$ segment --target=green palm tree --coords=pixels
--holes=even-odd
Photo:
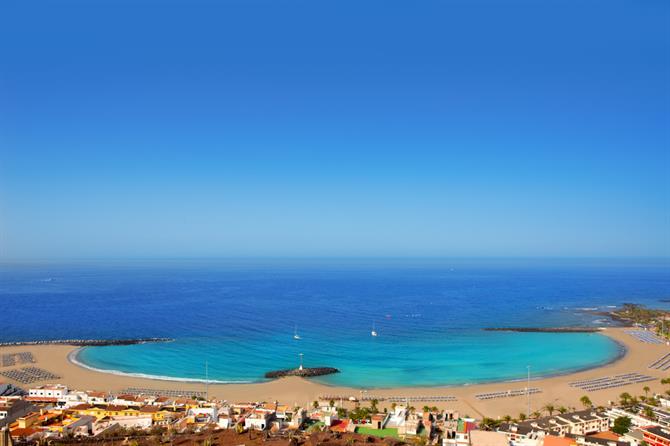
[[[580,401],[585,408],[589,408],[593,406],[593,404],[589,397],[585,395],[580,398]]]
[[[543,407],[543,410],[547,411],[550,417],[551,416],[552,416],[554,411],[556,410],[555,406],[553,404],[549,403]]]
[[[651,389],[647,386],[645,386],[644,385],[643,390],[645,393],[645,398],[647,398],[648,394],[648,393],[650,390]]]
[[[526,420],[527,417],[525,413],[522,412],[518,414],[520,415],[518,416],[519,420],[523,421]]]

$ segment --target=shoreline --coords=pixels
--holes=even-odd
[[[79,354],[86,348],[96,346],[86,346],[75,349],[67,355],[68,361],[79,367],[93,371],[118,376],[122,376],[160,381],[180,383],[221,384],[241,384],[239,385],[269,383],[279,381],[286,377],[266,378],[259,378],[255,380],[223,380],[166,376],[147,374],[139,372],[128,372],[112,369],[104,369],[87,364],[79,358]],[[559,333],[572,334],[576,333],[583,334],[599,334],[605,336],[616,345],[618,353],[608,360],[590,365],[562,371],[544,373],[531,377],[531,381],[535,381],[579,373],[601,368],[614,363],[624,358],[628,351],[628,347],[623,343],[603,333],[606,328],[600,327],[595,331],[581,332],[563,331]],[[524,382],[528,379],[522,377],[509,379],[502,378],[463,383],[416,385],[406,386],[418,389],[443,388],[456,388],[481,385]],[[404,386],[365,386],[347,385],[350,389],[365,390],[388,390]],[[304,378],[323,386],[334,388],[343,387],[340,385],[320,381],[318,376]],[[552,334],[557,332],[549,331],[523,331],[520,333],[543,333]]]
[[[95,372],[108,374],[118,376],[147,379],[159,381],[192,383],[211,384],[248,384],[255,383],[252,381],[214,380],[212,379],[208,380],[196,378],[181,378],[165,376],[147,374],[136,372],[126,372],[117,370],[96,368],[79,360],[79,354],[87,347],[80,347],[67,354],[67,361],[78,367]]]
[[[453,396],[457,400],[436,404],[441,407],[457,410],[462,414],[493,417],[507,415],[515,415],[526,410],[526,396],[518,396],[487,400],[480,400],[475,396],[480,393],[507,391],[511,389],[525,388],[525,379],[440,386],[421,386],[365,389],[327,384],[311,379],[288,377],[269,381],[246,383],[217,383],[212,380],[180,380],[128,375],[118,375],[79,365],[75,361],[81,349],[70,346],[54,345],[41,345],[29,347],[1,347],[0,353],[30,350],[37,360],[36,366],[58,374],[62,379],[34,383],[39,384],[61,383],[73,389],[114,391],[118,392],[130,387],[158,390],[202,391],[207,385],[211,396],[230,401],[280,401],[288,404],[309,405],[321,396],[333,395],[388,398],[394,396],[412,397],[417,396]],[[620,393],[625,391],[635,395],[643,394],[643,386],[647,385],[655,392],[663,392],[667,387],[660,384],[660,378],[666,377],[667,372],[647,368],[652,362],[670,351],[665,344],[645,344],[625,333],[624,328],[607,328],[600,333],[607,336],[617,344],[619,354],[607,362],[584,370],[574,371],[546,376],[532,376],[533,386],[541,389],[540,393],[531,395],[532,410],[537,410],[549,403],[557,406],[580,407],[579,398],[587,394],[596,405],[606,405],[610,401],[617,400]],[[631,372],[637,372],[654,377],[653,381],[590,392],[571,386],[572,381],[601,378]]]

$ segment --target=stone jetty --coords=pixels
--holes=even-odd
[[[72,339],[50,340],[25,341],[9,342],[4,342],[0,343],[0,347],[17,346],[57,345],[67,345],[83,347],[86,346],[103,346],[126,345],[130,345],[147,343],[166,342],[174,341],[174,339],[168,338],[160,338],[155,337],[151,338],[123,339],[113,339],[109,340],[97,339]]]
[[[321,376],[340,372],[338,369],[330,367],[313,367],[311,368],[301,368],[272,371],[266,373],[264,378],[278,378],[291,376],[306,377],[310,377]]]

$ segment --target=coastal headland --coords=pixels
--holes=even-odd
[[[452,408],[473,416],[493,416],[516,415],[527,410],[527,396],[519,396],[484,399],[477,398],[478,394],[524,389],[526,385],[525,379],[511,382],[497,382],[447,387],[407,387],[376,389],[365,389],[324,385],[313,379],[294,376],[287,376],[273,381],[243,384],[229,384],[209,383],[209,394],[230,401],[283,401],[289,404],[309,404],[316,399],[325,396],[380,398],[380,407],[390,403],[386,399],[393,397],[452,396],[456,401],[436,403],[437,405]],[[645,343],[627,333],[628,328],[604,328],[593,336],[607,336],[621,346],[622,354],[617,360],[592,369],[579,371],[573,373],[532,379],[531,386],[541,390],[530,397],[532,411],[541,409],[546,404],[569,407],[580,407],[579,398],[587,394],[595,404],[607,405],[609,401],[616,401],[622,392],[639,395],[644,393],[643,388],[648,385],[652,392],[664,392],[667,386],[661,384],[659,379],[667,377],[668,373],[648,366],[670,351],[668,345]],[[129,387],[139,388],[183,390],[186,394],[190,391],[203,391],[206,384],[202,382],[173,381],[103,372],[81,367],[69,359],[80,347],[69,345],[25,345],[0,347],[0,354],[29,351],[37,361],[35,365],[59,376],[57,380],[38,382],[32,385],[58,382],[75,389],[121,391]],[[569,384],[577,381],[595,379],[634,372],[650,375],[654,380],[595,391],[586,391]],[[519,366],[525,371],[526,363]],[[10,368],[0,368],[1,373]]]

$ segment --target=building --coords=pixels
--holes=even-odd
[[[501,432],[497,432],[478,430],[472,430],[470,433],[470,446],[508,446],[509,442],[506,435]]]
[[[244,418],[244,425],[245,429],[264,430],[268,428],[273,418],[274,414],[272,411],[261,409],[256,409]]]
[[[670,430],[663,427],[657,426],[649,426],[641,428],[643,435],[643,440],[650,446],[670,446]]]
[[[54,398],[58,399],[63,397],[68,394],[68,387],[61,385],[45,385],[29,389],[28,397]]]
[[[569,434],[576,435],[588,435],[609,430],[609,419],[607,415],[590,410],[584,410],[568,413],[560,414],[512,424],[504,424],[500,426],[499,431],[506,432],[511,440],[525,439],[543,437],[547,435],[552,435],[562,437]]]

